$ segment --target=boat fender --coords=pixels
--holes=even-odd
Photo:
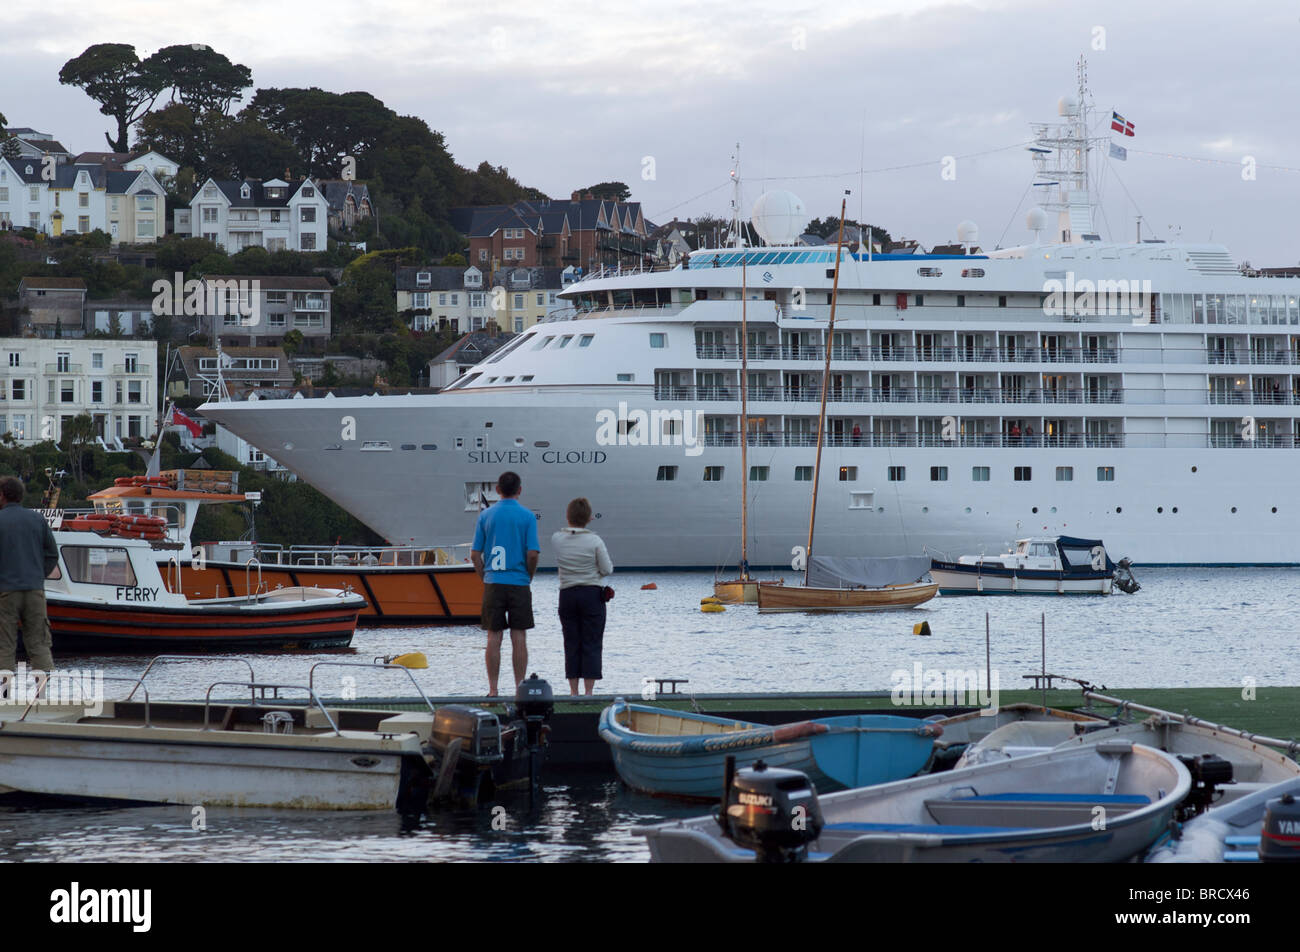
[[[829,732],[828,725],[812,721],[804,721],[792,724],[782,725],[775,728],[772,735],[775,742],[782,743]]]
[[[657,590],[657,584],[652,582],[645,584],[641,586],[641,590]]]

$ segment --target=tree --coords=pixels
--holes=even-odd
[[[248,67],[231,62],[226,56],[202,44],[180,44],[161,48],[143,63],[153,73],[164,78],[165,84],[173,89],[173,102],[179,101],[199,115],[209,112],[227,113],[232,101],[240,97],[243,91],[252,85],[252,74]]]
[[[627,185],[620,181],[603,182],[578,191],[583,197],[590,193],[594,198],[624,202],[630,199],[631,191]]]
[[[21,149],[16,137],[7,132],[7,118],[0,112],[0,158],[15,159],[19,156]]]
[[[84,452],[87,445],[93,443],[96,435],[94,421],[89,413],[81,413],[64,423],[62,427],[62,442],[74,480],[78,483],[84,482]]]
[[[464,255],[457,253],[452,253],[445,256],[440,263],[443,266],[453,266],[468,267],[468,262]]]
[[[115,119],[117,124],[117,138],[104,134],[112,152],[127,152],[129,145],[129,128],[149,111],[157,97],[167,85],[167,79],[153,66],[147,66],[138,59],[134,47],[128,44],[103,43],[90,46],[82,54],[67,61],[58,73],[61,84],[82,88],[90,98],[100,104],[100,112]]]
[[[226,124],[215,136],[211,144],[211,153],[208,157],[210,175],[220,173],[223,177],[244,178],[273,178],[283,174],[284,168],[301,167],[305,164],[293,142],[286,136],[272,130],[254,117],[242,114],[239,118]]]

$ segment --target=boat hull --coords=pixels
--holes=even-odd
[[[934,598],[940,589],[937,583],[918,583],[883,587],[878,589],[845,589],[813,588],[802,586],[762,586],[758,592],[758,608],[761,613],[780,612],[862,612],[907,609],[916,607]]]
[[[348,647],[354,635],[360,605],[353,602],[302,608],[296,603],[252,609],[235,607],[173,608],[118,604],[89,604],[47,594],[47,611],[55,651],[165,652],[191,650],[240,650],[271,648],[319,649]]]
[[[1070,576],[1065,573],[1001,568],[934,561],[930,573],[943,595],[1105,595],[1111,593],[1113,574],[1091,574]]]
[[[163,572],[169,590],[177,591],[189,598],[243,596],[260,585],[262,590],[299,585],[354,591],[364,596],[367,602],[358,615],[359,626],[398,625],[477,622],[480,617],[483,585],[472,565],[371,567],[314,565],[263,565],[248,572],[244,564],[207,560],[201,568],[191,563],[181,566],[181,585],[177,589],[170,571]]]

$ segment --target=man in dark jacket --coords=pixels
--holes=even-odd
[[[14,672],[18,623],[21,618],[24,643],[29,665],[32,669],[47,672],[53,669],[51,642],[44,592],[44,580],[58,565],[58,549],[48,523],[41,515],[21,506],[25,488],[19,479],[11,476],[0,479],[0,672]]]

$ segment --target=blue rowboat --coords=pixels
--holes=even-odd
[[[628,786],[654,794],[716,800],[722,788],[726,756],[735,755],[737,767],[749,766],[760,759],[770,765],[804,771],[821,791],[872,785],[912,776],[925,766],[941,728],[932,723],[893,715],[848,715],[774,726],[636,704],[618,698],[601,713],[599,735],[609,744],[618,774]]]

